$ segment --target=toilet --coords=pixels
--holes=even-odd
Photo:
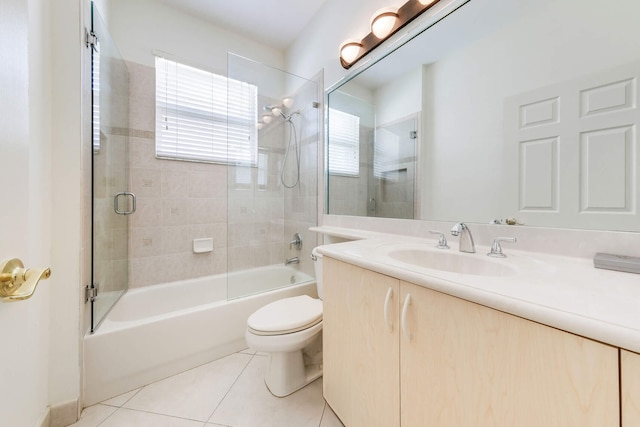
[[[266,305],[255,312],[248,318],[245,336],[247,345],[253,350],[269,353],[269,363],[265,376],[265,383],[272,394],[279,397],[287,396],[310,383],[322,375],[322,256],[313,249],[312,254],[319,298],[315,299],[305,295],[282,299]]]

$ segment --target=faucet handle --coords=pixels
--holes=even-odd
[[[293,247],[295,247],[297,251],[302,249],[302,238],[300,234],[299,233],[295,233],[293,237],[293,240],[290,241],[289,248],[290,249]]]
[[[491,247],[491,251],[487,255],[492,257],[505,258],[507,255],[503,253],[502,248],[500,242],[517,243],[517,237],[496,237]]]
[[[438,243],[435,248],[444,249],[448,249],[450,248],[446,239],[445,234],[440,232],[436,230],[429,230],[429,233],[434,234],[440,235]]]

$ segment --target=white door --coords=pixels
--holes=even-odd
[[[633,63],[508,98],[505,102],[506,170],[511,171],[504,185],[511,187],[511,199],[519,202],[509,210],[522,222],[555,227],[640,231],[637,212],[640,195],[640,175],[635,173],[636,165],[640,162],[639,137],[637,129],[640,125],[638,102],[640,95],[640,63]]]
[[[39,127],[44,113],[39,105],[30,105],[29,96],[40,88],[29,70],[29,5],[27,0],[0,0],[0,246],[0,261],[10,258],[20,258],[27,267],[41,267],[35,263],[48,262],[48,249],[37,244],[46,225],[46,204],[41,196],[45,183],[40,160],[40,154],[46,141],[38,137],[45,133]],[[39,290],[32,299],[10,303],[0,301],[0,426],[34,426],[43,414],[48,403],[47,356],[49,346],[48,339],[48,289]]]

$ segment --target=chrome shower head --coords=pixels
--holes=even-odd
[[[263,107],[265,111],[269,111],[272,115],[276,116],[280,116],[287,121],[289,117],[284,114],[281,106],[271,105],[266,105]]]

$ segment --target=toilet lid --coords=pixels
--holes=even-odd
[[[279,334],[290,333],[302,330],[312,326],[318,323],[322,320],[322,300],[312,298],[306,295],[282,299],[266,305],[255,312],[249,318],[247,324],[250,329],[259,334]]]

